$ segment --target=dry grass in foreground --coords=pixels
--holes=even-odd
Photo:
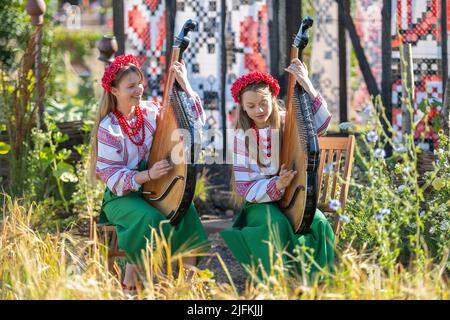
[[[449,299],[449,286],[445,274],[445,262],[441,265],[428,264],[420,271],[399,267],[388,274],[378,266],[374,257],[368,254],[360,254],[348,247],[340,256],[339,263],[335,275],[324,275],[327,279],[320,284],[307,285],[303,278],[287,278],[282,271],[282,262],[274,261],[273,274],[267,275],[264,281],[254,286],[247,285],[243,293],[238,293],[229,274],[229,283],[218,284],[209,270],[199,270],[189,282],[182,270],[167,270],[164,260],[179,261],[182,256],[192,254],[188,252],[173,256],[166,253],[170,251],[164,239],[154,237],[156,249],[153,253],[147,252],[147,256],[152,258],[152,262],[142,275],[143,287],[138,292],[136,299],[328,299]],[[106,249],[96,242],[74,236],[69,232],[54,234],[40,234],[34,231],[31,224],[34,211],[39,208],[32,205],[26,206],[4,194],[4,201],[0,226],[0,299],[130,299],[122,291],[120,282],[107,271]],[[217,255],[226,273],[226,267]]]

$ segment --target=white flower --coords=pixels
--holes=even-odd
[[[425,210],[421,210],[423,211],[420,211],[420,217],[422,218],[425,214],[426,213]]]
[[[405,188],[405,184],[404,186],[403,184],[399,186],[398,189],[399,192],[403,192]]]
[[[329,203],[329,208],[335,211],[337,211],[340,207],[341,209],[341,204],[339,200],[335,199],[332,199]]]
[[[442,231],[446,231],[449,227],[449,222],[446,220],[442,221],[442,222],[440,226],[440,228]]]
[[[418,147],[424,151],[429,151],[430,147],[431,146],[427,143],[420,143],[419,142]]]
[[[430,234],[434,234],[435,230],[435,227],[431,227],[429,230]]]
[[[404,172],[402,173],[407,173],[408,172],[412,169],[411,166],[407,166],[405,167],[404,167],[402,171]]]
[[[366,136],[368,142],[376,142],[378,140],[378,136],[377,132],[372,130],[373,131],[369,131]]]
[[[63,172],[60,177],[60,180],[64,182],[72,182],[74,183],[78,181],[78,179],[76,175],[72,173],[68,172]]]
[[[342,221],[346,223],[349,223],[350,222],[350,218],[346,215],[342,215],[341,217],[340,215],[340,221]]]
[[[386,154],[384,149],[378,148],[374,151],[374,156],[377,158],[385,158]]]

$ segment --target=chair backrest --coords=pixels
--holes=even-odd
[[[340,216],[328,206],[330,199],[337,199],[340,201],[342,210],[344,211],[347,198],[351,173],[354,154],[355,140],[355,136],[351,135],[347,137],[319,137],[320,157],[320,162],[318,170],[318,207],[322,212],[329,213],[334,213],[334,219],[333,228],[335,235],[337,244],[340,228]],[[338,175],[343,179],[342,183],[338,184]],[[324,173],[324,167],[328,169]]]

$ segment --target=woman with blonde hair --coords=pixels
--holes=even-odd
[[[136,287],[137,271],[143,260],[142,254],[151,238],[151,230],[155,230],[159,235],[169,239],[172,252],[182,248],[200,252],[206,250],[207,237],[193,204],[179,223],[175,226],[170,225],[163,214],[149,204],[141,197],[142,185],[150,180],[156,180],[168,173],[173,168],[167,160],[158,161],[147,171],[147,162],[157,124],[164,125],[164,121],[157,122],[162,107],[156,102],[142,100],[144,76],[135,57],[131,55],[122,55],[116,57],[106,70],[102,78],[103,94],[96,123],[92,132],[91,176],[100,178],[106,185],[99,222],[103,223],[108,222],[116,225],[117,230],[118,246],[125,251],[127,262],[125,276],[123,282],[124,289],[132,290]],[[199,97],[192,89],[188,81],[184,63],[175,62],[169,72],[174,72],[177,81],[183,89],[184,99],[195,114],[195,121],[201,125],[205,124],[205,114]],[[196,257],[184,258],[184,265],[195,265]],[[159,234],[160,229],[164,234]]]
[[[256,275],[260,279],[265,274],[270,274],[277,250],[283,256],[283,260],[288,270],[298,273],[301,269],[297,259],[292,259],[296,254],[296,248],[303,246],[314,249],[313,257],[314,262],[310,274],[311,278],[319,269],[326,268],[333,271],[334,257],[334,235],[330,224],[320,210],[316,210],[310,233],[304,234],[295,234],[290,222],[277,205],[277,201],[281,199],[285,190],[297,172],[293,170],[287,170],[284,164],[279,165],[279,150],[286,113],[276,99],[280,89],[278,83],[270,74],[259,72],[251,72],[236,79],[231,88],[232,95],[237,105],[237,119],[233,158],[234,190],[245,202],[231,229],[222,231],[221,234],[234,256],[244,268],[248,276]],[[324,99],[314,88],[308,76],[306,66],[298,59],[294,59],[286,71],[292,73],[298,82],[310,96],[315,126],[319,136],[324,134],[330,122],[331,117]]]

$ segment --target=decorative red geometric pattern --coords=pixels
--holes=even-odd
[[[155,12],[159,4],[159,1],[157,0],[146,0],[146,3],[150,8],[152,12]]]
[[[407,1],[396,1],[395,30],[393,30],[392,44],[393,52],[396,56],[393,60],[393,103],[398,109],[393,109],[393,121],[394,127],[400,130],[401,126],[401,100],[402,93],[399,52],[401,43],[411,43],[413,52],[414,91],[415,117],[421,117],[418,106],[426,99],[436,113],[440,111],[433,106],[443,102],[443,92],[442,77],[447,75],[442,75],[442,61],[441,52],[442,48],[441,27],[449,29],[448,21],[441,23],[441,0],[405,0]],[[423,138],[432,142],[435,149],[438,145],[438,136],[431,126],[430,116],[426,114],[422,118],[416,119],[416,128],[414,135],[416,139]],[[449,12],[450,6],[443,9]]]
[[[145,49],[149,50],[150,48],[150,43],[149,38],[150,32],[150,26],[146,18],[143,14],[144,13],[140,12],[137,5],[134,5],[132,9],[128,12],[128,16],[129,26],[138,36],[142,41],[144,41],[145,47]],[[149,40],[145,41],[147,38]]]
[[[266,49],[268,45],[267,40],[268,27],[267,12],[267,3],[258,12],[258,21],[255,21],[253,17],[251,16],[246,17],[240,24],[240,40],[244,45],[244,46],[253,50],[249,53],[245,53],[245,67],[250,71],[258,71],[265,72],[267,69],[267,62],[261,53],[261,49]]]
[[[125,31],[126,41],[125,48],[126,52],[134,54],[142,66],[142,70],[145,76],[144,87],[145,85],[144,94],[148,99],[160,102],[164,85],[166,58],[165,59],[166,49],[165,45],[166,37],[166,1],[162,0],[128,0],[124,2],[126,19]]]

